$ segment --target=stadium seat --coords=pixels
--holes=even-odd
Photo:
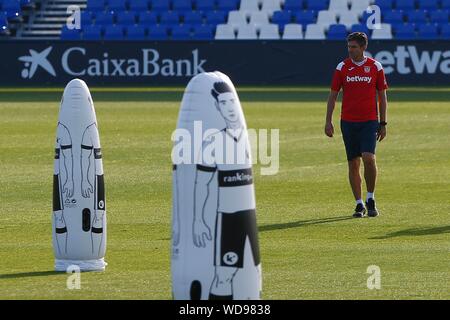
[[[440,10],[438,11],[432,11],[430,14],[430,22],[433,23],[445,24],[449,22],[449,11],[447,10]]]
[[[145,40],[146,38],[146,31],[144,26],[137,25],[135,26],[129,26],[126,28],[127,32],[126,31],[127,37],[127,39],[132,40]]]
[[[123,31],[123,27],[122,26],[114,25],[112,26],[107,26],[109,27],[105,28],[104,39],[107,40],[122,40],[124,37]]]
[[[223,11],[212,11],[206,13],[206,19],[207,23],[213,25],[222,24],[226,22],[227,18],[227,12]]]
[[[307,8],[305,9],[318,11],[323,10],[327,10],[329,5],[329,0],[305,0],[306,7]]]
[[[5,14],[3,13],[5,12],[0,12],[0,33],[7,33],[8,31],[8,22]]]
[[[63,40],[80,40],[81,36],[81,33],[79,29],[68,29],[68,27],[67,26],[63,26],[62,30],[61,28],[61,33],[60,38]],[[1,26],[1,21],[0,24]]]
[[[125,11],[126,9],[126,1],[124,0],[108,0],[108,9],[111,11],[118,12]]]
[[[350,29],[352,25],[360,23],[356,12],[354,11],[343,11],[339,13],[339,24],[345,25],[348,28],[346,29]]]
[[[245,13],[240,11],[230,11],[229,14],[227,24],[233,26],[233,27],[236,31],[238,27],[242,25],[247,25],[247,19]]]
[[[321,26],[325,29],[324,30],[328,29],[329,25],[333,24],[337,24],[337,16],[336,12],[332,11],[328,11],[322,10],[324,11],[319,11],[316,24]]]
[[[273,13],[272,20],[271,18],[272,22],[278,24],[282,29],[284,25],[291,23],[292,19],[292,15],[290,11],[276,11]]]
[[[151,10],[155,12],[166,12],[170,10],[170,2],[167,0],[152,0],[151,3]]]
[[[328,28],[327,38],[331,40],[341,40],[346,39],[347,35],[347,28],[345,25],[339,24],[333,24],[335,25],[330,25],[329,30]]]
[[[19,17],[20,13],[21,13],[20,2],[16,0],[3,0],[2,9],[7,19],[13,19]]]
[[[287,40],[302,40],[303,38],[303,34],[302,25],[298,24],[286,24],[284,28],[282,39]]]
[[[278,11],[281,10],[280,0],[262,0],[261,12],[262,11],[273,13],[274,11]]]
[[[197,26],[193,28],[193,39],[200,40],[213,40],[214,38],[214,27],[211,25],[200,25],[202,26]]]
[[[370,36],[370,31],[365,24],[355,24],[351,26],[351,28],[350,32],[363,32],[368,36]]]
[[[391,25],[389,24],[381,23],[379,29],[373,29],[372,32],[371,39],[392,39],[392,32]]]
[[[199,11],[207,12],[212,11],[215,9],[215,0],[196,0],[196,10]]]
[[[438,39],[438,29],[436,25],[432,24],[423,24],[419,26],[418,31],[418,35],[420,39]]]
[[[190,40],[191,38],[191,34],[190,29],[188,26],[182,25],[176,25],[172,27],[172,29],[171,38],[174,40]]]
[[[172,25],[176,25],[180,23],[179,13],[172,11],[168,11],[166,12],[162,12],[160,18],[160,23],[163,24]]]
[[[402,25],[399,25],[395,27],[394,31],[395,35],[395,39],[406,40],[411,40],[416,38],[415,28],[414,25],[410,24],[406,24]]]
[[[261,11],[255,11],[257,12],[252,12],[251,14],[249,23],[253,25],[258,29],[263,25],[268,25],[269,23],[269,18],[267,12]]]
[[[381,12],[391,11],[393,8],[393,0],[376,0],[375,5],[378,5],[376,6],[380,7]]]
[[[301,24],[306,27],[306,25],[315,23],[316,21],[316,19],[315,12],[311,10],[306,10],[308,11],[304,11],[294,12],[294,22]]]
[[[259,6],[260,0],[241,0],[239,11],[243,11],[247,13],[248,13],[259,10]]]
[[[173,3],[173,10],[176,11],[181,12],[185,12],[192,11],[192,5],[191,0],[174,0]]]
[[[105,7],[105,1],[103,0],[88,0],[87,3],[86,10],[89,11],[97,12],[104,11]]]
[[[112,25],[114,22],[114,14],[110,12],[100,12],[96,14],[95,24],[98,25]]]
[[[217,0],[217,9],[220,10],[227,11],[238,10],[239,0]]]
[[[217,25],[215,37],[216,40],[234,40],[235,38],[235,33],[234,28],[230,25],[224,24],[221,24]]]
[[[129,7],[131,11],[140,12],[146,11],[149,10],[148,0],[130,0],[129,3]]]
[[[91,25],[93,26],[88,26],[84,28],[83,27],[82,35],[82,39],[85,40],[100,40],[101,38],[102,29],[101,26],[95,25]]]
[[[323,26],[315,24],[308,24],[306,28],[305,35],[305,39],[308,40],[320,40],[325,39],[325,35]]]
[[[442,9],[450,9],[450,0],[442,0],[441,7],[442,5]]]
[[[406,13],[406,18],[407,16],[408,23],[415,23],[422,24],[427,22],[427,16],[426,11],[421,11],[417,10],[419,11],[410,11]]]
[[[382,19],[384,23],[395,24],[399,24],[404,22],[404,15],[402,11],[396,11],[392,10],[394,11],[389,11],[384,14],[383,19]]]
[[[333,11],[348,11],[349,9],[347,0],[330,0],[328,10]]]
[[[287,11],[299,11],[303,9],[303,6],[302,1],[296,0],[285,0],[284,6],[284,10]]]
[[[450,40],[450,24],[443,24],[445,25],[441,25],[441,35],[440,37],[441,39]]]
[[[165,25],[160,25],[156,26],[150,26],[148,30],[148,38],[152,40],[166,40],[168,39],[168,35],[167,28]]]
[[[139,15],[139,23],[145,25],[155,25],[159,22],[158,19],[158,15],[154,12],[141,12]]]
[[[418,0],[418,5],[419,9],[424,10],[436,10],[439,8],[438,4],[438,0]]]
[[[350,2],[351,6],[350,10],[354,12],[358,12],[360,13],[366,10],[368,6],[372,5],[371,4],[371,0],[351,0]]]
[[[203,17],[201,13],[199,12],[194,12],[190,11],[192,12],[187,12],[184,16],[184,24],[199,25],[203,24]]]
[[[258,38],[257,34],[257,30],[256,27],[250,24],[248,25],[241,25],[238,27],[237,34],[237,39],[240,40],[254,40]]]
[[[396,9],[398,10],[402,10],[407,11],[416,9],[415,8],[415,0],[396,0]]]
[[[259,38],[259,39],[264,40],[280,40],[279,27],[277,24],[268,24],[266,25],[262,25],[260,29]]]
[[[117,15],[117,23],[123,25],[134,25],[136,22],[136,16],[135,12],[118,12]]]
[[[85,26],[92,25],[95,16],[92,12],[88,11],[82,11],[80,14],[80,22],[82,26]]]

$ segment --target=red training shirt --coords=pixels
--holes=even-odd
[[[337,65],[332,81],[331,90],[339,92],[342,87],[343,91],[341,119],[346,121],[359,122],[374,120],[378,120],[377,103],[377,90],[384,90],[388,88],[383,68],[379,62],[369,57],[365,57],[361,64],[355,64],[349,57]]]

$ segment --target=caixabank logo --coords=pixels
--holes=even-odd
[[[82,76],[89,77],[190,77],[206,71],[204,68],[207,60],[200,57],[200,53],[198,49],[192,50],[189,55],[182,58],[166,57],[162,57],[158,50],[150,48],[139,48],[135,50],[133,56],[124,57],[107,51],[91,50],[85,47],[77,46],[73,47],[67,47],[52,54],[53,47],[48,47],[40,52],[34,49],[28,49],[29,55],[22,55],[17,59],[23,63],[21,74],[22,79],[33,79],[39,69],[54,77],[58,76],[77,77]],[[40,77],[44,74],[40,73]]]

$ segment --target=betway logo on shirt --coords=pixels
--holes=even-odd
[[[355,76],[351,77],[347,76],[346,79],[347,82],[366,82],[370,84],[372,77],[367,77]]]

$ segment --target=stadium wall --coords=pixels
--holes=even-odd
[[[347,56],[345,41],[233,41],[191,42],[184,41],[172,42],[81,42],[5,41],[0,43],[0,86],[28,86],[63,85],[75,77],[83,79],[90,85],[131,85],[135,86],[162,85],[185,85],[191,77],[200,72],[219,70],[227,74],[238,85],[329,85],[334,70],[337,64]],[[383,64],[390,85],[448,85],[450,78],[450,41],[388,41],[373,41],[369,43],[369,53]]]

